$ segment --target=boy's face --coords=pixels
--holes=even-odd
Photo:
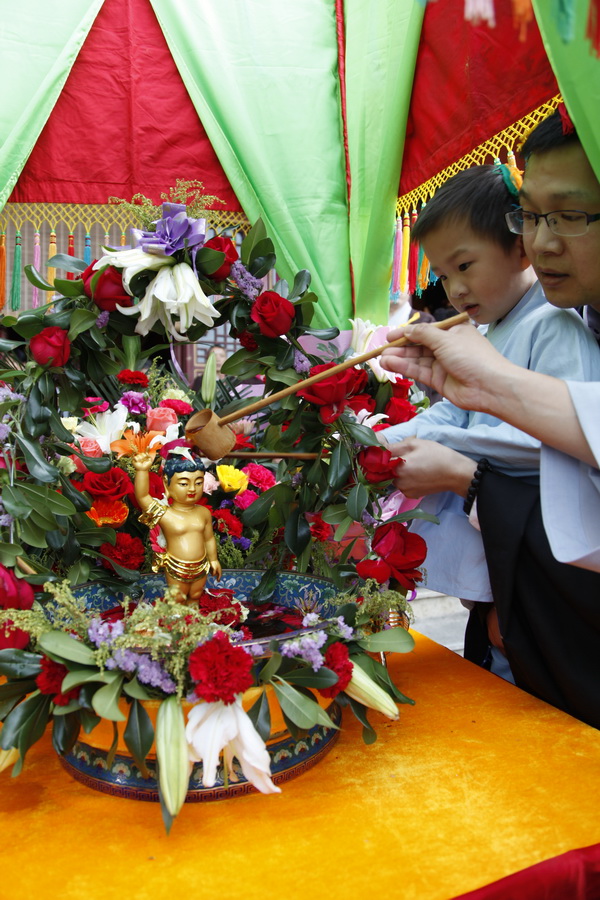
[[[174,501],[184,504],[194,504],[199,501],[203,493],[204,477],[204,472],[198,471],[194,472],[177,472],[173,474],[168,485],[165,478],[165,485],[167,493]]]
[[[561,236],[551,232],[545,220],[540,220],[534,233],[523,235],[524,247],[550,303],[561,308],[589,305],[600,311],[600,221],[589,223],[587,234],[575,236]],[[521,195],[522,208],[536,213],[546,213],[559,210],[579,210],[591,214],[600,213],[600,185],[580,144],[575,143],[539,154],[532,154],[527,163]]]
[[[456,221],[438,227],[427,234],[422,241],[424,251],[430,262],[432,270],[441,280],[450,303],[459,312],[465,311],[478,324],[488,324],[505,316],[519,301],[534,281],[534,276],[524,255],[520,241],[516,241],[512,248],[508,251],[491,239],[477,235],[466,222]]]

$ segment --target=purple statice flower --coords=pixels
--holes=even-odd
[[[6,424],[0,423],[0,442],[5,442],[11,432],[10,427]]]
[[[335,621],[338,627],[339,633],[343,639],[348,640],[352,638],[354,631],[354,629],[345,622],[343,616],[338,616]]]
[[[231,265],[230,276],[237,284],[239,288],[250,300],[254,300],[261,291],[263,286],[261,280],[256,278],[250,274],[246,268],[240,261],[236,261]]]
[[[361,521],[363,525],[368,526],[378,524],[380,520],[377,519],[372,516],[366,511],[364,511],[361,517]]]
[[[13,391],[7,387],[0,387],[0,402],[19,400],[21,401],[25,401],[25,396],[19,393]]]
[[[293,367],[296,372],[300,374],[308,374],[310,371],[311,365],[309,360],[307,356],[296,349],[294,355],[294,360]]]
[[[150,406],[143,393],[135,391],[125,391],[120,399],[120,403],[125,406],[128,411],[131,415],[141,415],[146,413],[150,407]]]
[[[229,509],[233,506],[233,502],[234,501],[225,499],[220,504],[218,508],[221,509]]]
[[[327,640],[327,634],[323,631],[318,632],[314,632],[284,643],[280,647],[280,651],[283,657],[299,657],[312,666],[313,670],[316,671],[325,664],[320,649]]]
[[[103,310],[98,316],[95,323],[98,328],[103,328],[108,324],[110,313],[108,310]]]
[[[314,612],[311,612],[304,616],[302,623],[302,627],[310,627],[315,625],[319,623],[320,618],[318,614]]]
[[[126,673],[132,673],[136,671],[140,658],[140,654],[134,651],[127,649],[118,649],[113,652],[112,656],[106,662],[106,668],[112,670],[117,668]]]
[[[239,537],[233,536],[232,541],[234,545],[245,551],[249,549],[252,543],[251,539],[241,536]]]
[[[103,644],[109,645],[113,643],[115,639],[123,634],[124,626],[122,621],[106,622],[99,618],[94,618],[90,623],[88,630],[88,637],[98,648]]]
[[[297,487],[301,485],[303,480],[303,476],[301,472],[297,472],[292,475],[291,482],[292,487]]]
[[[185,204],[164,203],[162,209],[163,217],[155,222],[156,227],[155,231],[136,231],[134,234],[138,244],[144,252],[160,256],[171,256],[181,250],[187,249],[191,251],[199,249],[204,243],[206,234],[206,219],[194,219],[187,216]]]
[[[245,645],[244,648],[251,656],[255,657],[259,657],[265,655],[265,648],[261,645],[257,643],[254,643],[249,645]]]
[[[140,682],[159,689],[168,694],[176,693],[176,684],[164,669],[160,662],[156,661],[145,655],[141,655],[137,670],[137,676]]]
[[[14,523],[14,518],[10,514],[6,513],[4,514],[0,514],[0,527],[8,527]]]

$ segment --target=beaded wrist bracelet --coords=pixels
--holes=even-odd
[[[476,469],[466,494],[463,509],[466,515],[470,514],[472,507],[477,495],[483,473],[492,469],[492,467],[486,458],[483,458],[478,461]]]

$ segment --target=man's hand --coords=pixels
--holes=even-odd
[[[424,496],[445,491],[452,491],[460,496],[465,496],[476,469],[476,463],[469,458],[434,441],[411,437],[389,447],[394,457],[401,457],[403,461],[398,464],[394,484],[410,499],[417,499]]]

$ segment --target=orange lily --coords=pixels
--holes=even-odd
[[[159,431],[139,432],[137,434],[131,429],[125,430],[121,439],[111,442],[110,447],[112,452],[116,453],[118,459],[124,456],[134,456],[139,453],[148,453],[153,459],[156,454],[156,448],[149,448],[149,445],[154,437],[158,435],[164,435],[164,432]]]

